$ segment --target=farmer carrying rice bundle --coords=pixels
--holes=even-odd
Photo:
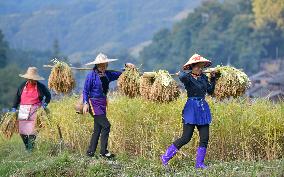
[[[110,59],[104,54],[100,53],[93,62],[89,63],[85,65],[95,65],[92,71],[87,75],[84,86],[83,93],[83,100],[84,104],[83,109],[83,113],[85,114],[89,112],[94,118],[94,130],[90,142],[89,148],[87,152],[87,156],[92,157],[94,156],[97,146],[100,135],[101,137],[101,141],[100,156],[108,158],[113,158],[115,154],[111,154],[107,149],[110,130],[110,122],[109,122],[106,114],[107,100],[107,95],[109,88],[109,84],[110,82],[118,79],[122,72],[118,71],[113,71],[107,70],[108,63],[118,60],[116,59]],[[136,66],[130,63],[126,63],[126,67],[133,68]]]
[[[46,86],[38,81],[45,79],[38,75],[38,71],[36,67],[29,67],[27,71],[24,75],[20,74],[19,76],[28,80],[23,82],[18,89],[13,105],[12,112],[16,112],[16,111],[19,106],[19,112],[18,116],[19,124],[19,133],[24,143],[27,150],[32,151],[35,145],[36,133],[35,128],[37,120],[37,110],[42,106],[45,110],[52,96]]]
[[[210,61],[199,55],[195,53],[183,67],[183,70],[191,70],[191,72],[187,73],[184,71],[178,72],[179,78],[184,85],[187,92],[188,99],[186,103],[182,113],[183,119],[183,132],[182,136],[170,145],[166,151],[161,157],[162,163],[165,167],[167,165],[169,160],[175,156],[179,149],[190,141],[192,137],[195,127],[198,129],[200,138],[199,147],[197,148],[196,163],[195,168],[206,168],[204,161],[206,153],[206,150],[209,138],[209,125],[211,122],[211,115],[209,106],[205,99],[206,93],[211,94],[214,92],[215,82],[215,73],[213,70],[211,73],[211,79],[209,83],[208,78],[203,72],[202,74],[202,69],[211,65],[211,61]]]

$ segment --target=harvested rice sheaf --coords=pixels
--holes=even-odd
[[[48,87],[56,93],[61,93],[65,94],[69,93],[74,89],[75,85],[75,80],[72,72],[71,69],[67,63],[59,61],[56,59],[53,60],[54,65],[51,71],[48,82]]]
[[[229,66],[218,66],[214,69],[216,72],[216,76],[217,78],[214,92],[213,96],[220,100],[231,97],[236,98],[245,94],[246,90],[249,88],[251,83],[248,76],[242,71],[233,67]]]
[[[1,133],[8,139],[10,139],[14,133],[18,133],[19,128],[18,125],[17,117],[17,113],[13,113],[9,112],[7,113],[2,116],[0,128]]]
[[[151,100],[159,102],[168,102],[176,100],[180,95],[180,90],[179,90],[177,82],[172,78],[168,71],[161,70],[157,72],[155,76],[155,80],[151,88],[150,97]]]
[[[39,130],[46,127],[49,123],[49,111],[46,107],[46,109],[43,109],[42,107],[38,109],[36,113],[36,128],[37,132],[41,131]]]
[[[142,76],[140,80],[140,93],[142,97],[143,98],[149,100],[151,97],[151,89],[153,84],[155,80],[155,78],[153,77]]]
[[[126,68],[124,72],[121,75],[118,80],[118,86],[119,92],[131,98],[135,97],[140,95],[139,87],[140,83],[140,76],[139,72],[137,68]]]

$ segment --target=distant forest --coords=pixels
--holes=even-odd
[[[67,55],[79,55],[81,60],[85,59],[84,55],[93,55],[102,50],[108,53],[117,53],[121,50],[130,48],[150,39],[155,32],[164,27],[169,27],[180,18],[179,14],[185,11],[189,11],[200,5],[201,0],[180,0],[176,1],[170,0],[116,0],[112,1],[98,0],[40,0],[2,0],[0,3],[0,26],[10,44],[14,48],[25,48],[40,50],[48,50],[52,47],[54,38],[58,39],[62,51]]]
[[[215,65],[225,64],[230,64],[239,68],[243,68],[248,74],[256,73],[259,69],[259,64],[274,59],[284,57],[284,5],[283,0],[229,0],[224,2],[214,1],[205,2],[202,6],[196,8],[193,12],[189,14],[187,18],[174,25],[173,29],[163,29],[155,34],[150,45],[144,48],[141,53],[138,61],[142,62],[145,68],[150,69],[157,69],[162,68],[167,69],[173,72],[177,71],[184,62],[194,53],[198,53],[213,61]]]

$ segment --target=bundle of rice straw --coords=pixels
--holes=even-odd
[[[155,76],[155,80],[151,88],[150,95],[150,99],[154,101],[161,102],[168,102],[176,100],[180,95],[180,90],[179,90],[177,82],[172,78],[168,71],[162,70],[161,70],[157,72]]]
[[[124,72],[121,75],[118,80],[118,86],[119,92],[131,98],[135,97],[140,95],[139,89],[140,81],[140,76],[139,72],[137,68],[132,68],[126,67]]]
[[[142,98],[149,100],[150,100],[151,96],[151,89],[153,84],[155,80],[155,78],[154,77],[150,77],[143,75],[142,77],[141,75],[140,82],[140,88],[139,88],[141,96],[142,96]]]
[[[2,117],[0,126],[0,130],[4,136],[5,137],[8,139],[10,139],[14,133],[18,133],[19,127],[17,119],[17,113],[13,113],[9,112],[5,114]]]
[[[236,98],[245,94],[246,90],[249,88],[251,83],[248,76],[242,71],[233,67],[229,66],[217,66],[217,67],[213,69],[216,71],[216,76],[217,78],[214,92],[213,96],[220,100],[231,97]]]
[[[37,110],[36,115],[36,129],[38,133],[40,129],[45,128],[46,128],[49,123],[49,113],[50,113],[48,109],[44,109],[41,107]]]
[[[48,80],[48,87],[56,93],[61,93],[65,94],[69,93],[74,89],[75,85],[75,80],[72,72],[71,69],[67,63],[59,61],[56,59],[51,60],[53,61],[54,65],[51,71],[51,73]]]

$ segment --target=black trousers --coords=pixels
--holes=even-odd
[[[182,136],[173,143],[178,149],[179,149],[190,141],[192,137],[195,128],[196,126],[199,132],[199,139],[200,137],[199,146],[202,147],[208,148],[207,147],[209,139],[209,125],[197,125],[187,124],[183,124],[183,132]]]
[[[89,148],[87,152],[88,154],[92,155],[95,153],[98,143],[99,137],[101,143],[100,154],[104,155],[107,153],[108,153],[107,147],[108,145],[108,141],[110,130],[111,125],[106,116],[107,115],[95,115],[94,118],[94,128],[90,142]]]

